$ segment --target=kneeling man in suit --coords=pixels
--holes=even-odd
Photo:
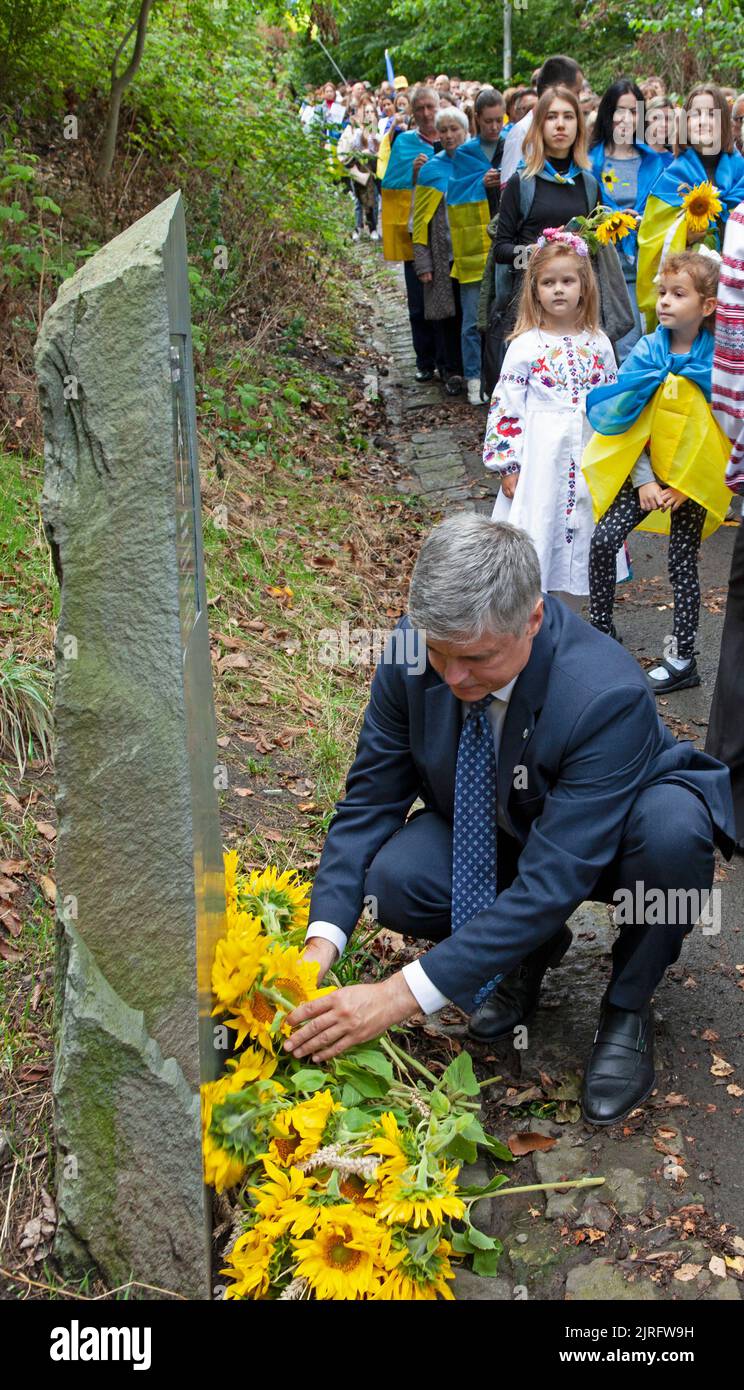
[[[624,913],[582,1090],[583,1114],[593,1124],[613,1124],[644,1099],[654,1085],[652,995],[707,902],[714,874],[714,843],[730,858],[735,838],[729,774],[724,765],[671,735],[660,719],[640,666],[617,642],[595,630],[556,599],[541,594],[538,556],[525,532],[474,514],[457,514],[437,526],[423,543],[412,577],[408,614],[393,633],[374,676],[355,759],[327,836],[314,885],[305,955],[320,963],[320,978],[342,952],[368,898],[381,925],[434,943],[425,955],[380,983],[349,986],[299,1007],[288,1017],[295,1031],[285,1045],[295,1056],[324,1061],[421,1010],[429,1014],[451,1000],[470,1015],[469,1036],[486,1042],[509,1034],[535,1011],[545,969],[558,963],[572,942],[566,921],[584,899],[631,902],[641,909]],[[408,815],[417,798],[424,806]]]

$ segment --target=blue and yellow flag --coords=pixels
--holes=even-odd
[[[730,446],[709,408],[714,336],[703,329],[688,354],[672,356],[669,330],[662,328],[639,341],[622,365],[616,382],[593,389],[586,399],[587,416],[596,432],[584,452],[581,466],[592,498],[595,522],[604,515],[631,472],[643,449],[648,447],[653,472],[665,484],[676,488],[706,509],[703,537],[710,535],[724,520],[730,501],[730,492],[723,482]],[[669,533],[671,513],[654,510],[647,515],[637,529],[663,534]]]
[[[384,259],[392,261],[407,261],[413,258],[412,240],[408,227],[411,208],[413,184],[413,163],[418,155],[425,154],[428,161],[433,155],[432,145],[423,140],[415,130],[399,134],[393,144],[381,188],[383,249]]]
[[[655,280],[661,261],[669,255],[687,249],[687,226],[681,203],[691,188],[708,180],[709,176],[695,151],[688,149],[675,158],[661,174],[653,185],[638,232],[638,262],[637,299],[639,307],[645,315],[647,331],[651,332],[656,325],[655,306],[657,291]],[[721,154],[712,181],[718,191],[723,207],[719,217],[722,224],[727,220],[729,212],[744,200],[744,158],[737,152],[732,155]]]
[[[490,244],[486,229],[490,218],[487,196],[483,180],[491,165],[484,152],[479,137],[475,137],[456,149],[453,159],[453,172],[447,192],[448,213],[454,260],[451,275],[461,283],[473,283],[482,279]]]
[[[430,222],[447,191],[453,168],[453,159],[443,150],[420,169],[414,194],[413,242],[427,245]]]

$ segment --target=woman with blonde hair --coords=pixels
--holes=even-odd
[[[544,91],[533,112],[532,123],[525,138],[523,166],[512,175],[502,190],[498,219],[485,276],[479,317],[486,334],[484,385],[489,394],[496,382],[505,347],[515,321],[529,249],[547,229],[563,226],[574,217],[588,215],[600,200],[598,182],[591,170],[587,150],[584,119],[577,96],[567,87],[549,87]]]

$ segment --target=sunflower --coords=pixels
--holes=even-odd
[[[226,935],[217,942],[212,970],[212,989],[219,1003],[212,1012],[220,1012],[219,1004],[229,1007],[250,990],[257,976],[262,958],[266,951],[268,942],[259,919],[246,913],[234,911],[228,914],[229,926]]]
[[[237,904],[237,886],[236,881],[238,865],[238,856],[237,851],[223,852],[223,858],[225,878],[225,896],[228,909]]]
[[[309,918],[309,899],[311,884],[300,879],[296,871],[292,870],[280,873],[275,866],[270,866],[261,872],[252,871],[248,879],[238,883],[238,899],[240,906],[260,918],[269,932],[274,935],[306,929]]]
[[[614,168],[610,166],[604,170],[601,176],[602,183],[607,191],[611,192],[619,181],[619,177]]]
[[[463,1201],[454,1194],[459,1168],[441,1169],[437,1182],[424,1186],[419,1185],[416,1170],[412,1168],[383,1184],[378,1216],[389,1223],[412,1224],[416,1229],[432,1224],[441,1224],[446,1218],[459,1219],[464,1215],[465,1207]]]
[[[264,1159],[264,1167],[269,1179],[248,1190],[255,1199],[255,1210],[263,1229],[282,1234],[291,1229],[294,1235],[302,1236],[314,1225],[318,1209],[306,1206],[306,1199],[314,1187],[315,1179],[293,1166],[286,1171]]]
[[[423,1246],[421,1237],[416,1237],[412,1242],[394,1238],[389,1253],[385,1260],[385,1274],[382,1285],[375,1296],[376,1300],[405,1301],[434,1301],[439,1294],[444,1300],[454,1300],[454,1294],[446,1281],[454,1279],[454,1272],[449,1262],[453,1247],[447,1240],[437,1238],[437,1232],[432,1232],[427,1246]]]
[[[307,1279],[318,1300],[351,1300],[374,1296],[380,1287],[383,1262],[389,1248],[390,1236],[373,1220],[350,1204],[320,1208],[313,1237],[293,1241],[297,1260],[295,1276]]]
[[[271,1280],[269,1268],[275,1253],[275,1245],[269,1238],[266,1231],[257,1228],[249,1230],[239,1237],[227,1258],[228,1266],[219,1272],[229,1276],[236,1281],[226,1290],[225,1299],[262,1298],[269,1290]]]
[[[276,1068],[276,1059],[248,1048],[240,1057],[227,1064],[234,1068],[216,1081],[201,1085],[201,1096],[202,1145],[205,1183],[213,1187],[219,1193],[235,1185],[243,1177],[247,1165],[243,1157],[223,1147],[211,1133],[214,1108],[222,1103],[227,1096],[240,1091],[255,1081],[267,1078]],[[271,1094],[278,1095],[283,1089],[279,1083],[272,1083]]]
[[[278,1111],[273,1117],[270,1128],[272,1136],[267,1154],[260,1155],[265,1165],[269,1161],[284,1167],[300,1162],[314,1153],[322,1144],[325,1130],[332,1112],[341,1108],[338,1102],[334,1101],[330,1090],[316,1093],[306,1101],[290,1108]]]
[[[719,196],[719,189],[709,181],[705,181],[689,189],[682,202],[688,228],[692,233],[706,232],[722,211],[722,203]]]
[[[290,1011],[302,1003],[331,992],[332,986],[317,988],[318,963],[304,960],[299,947],[286,947],[277,941],[265,949],[266,941],[264,937],[259,964],[254,976],[255,984],[249,993],[230,1005],[233,1018],[226,1020],[227,1026],[237,1030],[237,1047],[249,1036],[268,1052],[272,1052],[277,1031],[275,1020],[281,1005],[265,991],[270,990],[284,1001]],[[292,1030],[283,1019],[278,1030],[281,1036],[289,1036]],[[246,978],[253,963],[253,957],[245,968]],[[230,977],[227,977],[224,988],[230,988]],[[251,951],[246,942],[246,952]]]
[[[376,1175],[379,1182],[403,1172],[419,1157],[417,1148],[413,1135],[408,1131],[401,1133],[395,1115],[390,1112],[386,1112],[379,1116],[378,1129],[366,1142],[365,1151],[373,1154],[388,1155],[384,1162],[378,1165]]]
[[[595,234],[598,242],[602,245],[613,243],[625,237],[636,228],[637,222],[636,218],[630,214],[621,212],[613,212],[597,226]]]

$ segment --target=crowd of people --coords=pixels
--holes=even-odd
[[[613,617],[616,583],[629,576],[627,538],[635,528],[669,535],[669,574],[674,596],[674,631],[647,679],[656,695],[700,684],[695,656],[700,605],[699,546],[731,512],[731,491],[744,491],[744,309],[740,301],[720,314],[719,281],[724,234],[740,232],[744,202],[744,95],[709,82],[698,84],[682,99],[668,94],[661,78],[618,77],[600,96],[592,90],[576,60],[557,54],[533,73],[531,83],[506,90],[441,74],[410,88],[404,76],[379,86],[326,84],[316,109],[356,198],[356,236],[382,237],[385,259],[402,262],[418,382],[439,378],[447,395],[466,393],[472,407],[488,405],[483,464],[501,478],[493,517],[519,525],[536,543],[543,587],[577,610],[587,598],[591,625],[621,642]],[[729,672],[717,688],[708,745],[744,775],[744,746],[731,748],[731,722],[739,721]],[[741,651],[744,594],[737,594],[727,639],[732,651]],[[720,281],[723,295],[744,279],[740,255]],[[724,335],[714,360],[715,332]]]

